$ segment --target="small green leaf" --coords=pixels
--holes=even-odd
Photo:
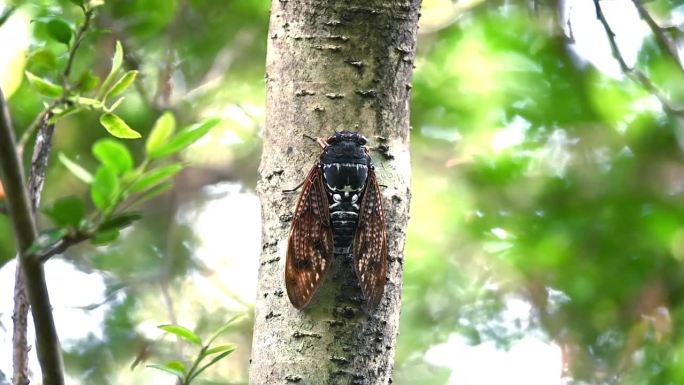
[[[106,211],[108,209],[115,203],[114,200],[118,193],[119,189],[119,183],[116,172],[112,168],[105,166],[100,166],[97,170],[91,186],[91,198],[96,207],[102,211]]]
[[[54,18],[47,23],[47,30],[49,35],[55,40],[68,46],[72,36],[73,32],[70,26],[63,20],[56,18]]]
[[[87,70],[81,75],[77,81],[76,86],[77,90],[84,93],[95,89],[100,82],[100,78],[91,71],[93,70]]]
[[[125,73],[106,93],[103,99],[103,101],[110,97],[116,96],[124,91],[133,83],[139,71],[133,70]]]
[[[213,365],[230,354],[235,350],[233,349],[234,350],[226,351],[214,357],[209,363],[208,363],[202,367],[193,374],[189,380],[190,380],[190,382],[205,370],[209,367]]]
[[[180,361],[176,360],[172,360],[167,362],[166,362],[164,366],[171,369],[179,372],[184,374],[186,372],[186,368],[184,363]]]
[[[49,81],[38,77],[30,72],[26,71],[25,73],[30,84],[41,94],[47,96],[53,97],[57,97],[61,95],[63,91],[62,87],[53,83]]]
[[[184,374],[183,372],[180,372],[172,368],[167,367],[164,365],[154,364],[150,364],[146,367],[157,369],[173,375],[176,376],[181,379],[183,378]]]
[[[179,172],[183,169],[183,165],[180,163],[174,163],[169,165],[150,170],[137,179],[130,187],[130,191],[134,193],[144,191],[161,183]]]
[[[142,215],[138,213],[125,213],[112,217],[101,224],[98,228],[98,232],[103,231],[119,230],[129,226],[136,221],[142,218]]]
[[[217,118],[212,118],[196,124],[182,130],[165,144],[160,146],[154,151],[149,153],[150,158],[159,158],[171,155],[184,149],[208,133],[210,129],[217,125],[221,120]]]
[[[59,199],[50,207],[44,209],[43,211],[57,226],[70,226],[76,228],[85,216],[86,212],[84,203],[79,198],[71,196]]]
[[[151,154],[158,150],[161,146],[165,145],[175,130],[176,124],[175,118],[172,112],[166,111],[157,119],[151,132],[150,133],[146,143],[146,150],[148,154]]]
[[[102,99],[105,93],[109,90],[111,85],[114,80],[114,77],[121,66],[123,59],[123,49],[120,41],[116,41],[115,50],[114,54],[112,58],[112,65],[109,73],[102,84],[97,96],[99,100]]]
[[[183,339],[187,341],[200,346],[202,345],[200,337],[193,332],[188,329],[178,325],[161,325],[157,327],[169,333],[174,334]]]
[[[97,232],[91,237],[90,242],[95,245],[103,245],[108,244],[112,242],[118,238],[120,234],[117,229],[107,231]]]
[[[34,255],[51,246],[55,244],[65,236],[68,234],[68,229],[64,228],[54,229],[46,231],[41,233],[30,247],[26,251],[27,254]]]
[[[205,355],[209,355],[228,351],[231,352],[235,350],[236,346],[232,344],[225,344],[227,345],[222,345],[212,348],[208,349],[205,353]]]
[[[126,139],[133,139],[141,137],[140,133],[130,128],[121,118],[116,115],[112,113],[106,113],[100,116],[100,122],[105,129],[112,135],[119,138]]]
[[[105,138],[97,141],[92,148],[92,153],[102,164],[107,166],[114,170],[119,175],[121,175],[133,168],[133,159],[130,152],[127,147],[117,141],[110,138]]]
[[[238,321],[241,321],[245,316],[244,314],[241,314],[234,316],[222,325],[213,335],[210,339],[208,345],[211,346],[214,341],[222,334],[228,330],[229,330],[232,325]]]
[[[93,178],[92,174],[70,159],[65,155],[63,153],[59,153],[58,158],[59,160],[72,174],[85,183],[89,184],[93,182]]]

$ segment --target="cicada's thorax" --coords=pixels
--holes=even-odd
[[[346,140],[342,140],[326,146],[320,160],[320,167],[322,167],[324,181],[328,199],[335,254],[346,254],[350,252],[358,221],[361,201],[366,187],[370,162],[370,156],[355,135]]]

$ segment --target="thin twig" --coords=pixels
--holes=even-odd
[[[613,56],[618,62],[623,73],[634,81],[638,83],[658,99],[666,112],[678,115],[684,115],[684,110],[676,108],[672,105],[668,99],[644,72],[636,68],[630,68],[625,61],[615,39],[616,36],[611,27],[604,14],[600,4],[600,0],[593,0],[595,6],[597,19],[600,21],[607,35]]]
[[[663,51],[667,52],[677,64],[680,71],[684,72],[684,67],[679,54],[676,44],[666,36],[662,28],[656,22],[640,0],[632,0],[632,1],[640,16],[649,26],[656,40],[656,41]]]
[[[62,80],[63,92],[60,98],[50,103],[36,118],[28,127],[24,132],[21,137],[18,144],[17,150],[22,158],[25,147],[32,136],[38,129],[42,120],[57,107],[62,104],[66,103],[69,94],[68,83],[68,79],[71,73],[73,64],[77,51],[81,44],[90,25],[94,11],[91,9],[84,9],[84,20],[78,30],[74,39],[74,43],[69,48],[67,63],[61,76]]]
[[[16,239],[19,257],[35,327],[37,351],[44,385],[64,385],[62,353],[54,322],[43,266],[40,262],[34,259],[26,251],[34,242],[37,237],[37,229],[31,208],[27,190],[24,184],[23,168],[15,147],[16,143],[8,109],[3,95],[0,90],[0,167],[11,219]]]

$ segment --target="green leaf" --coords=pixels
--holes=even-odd
[[[133,70],[125,73],[106,93],[103,99],[103,101],[110,97],[116,96],[124,91],[133,83],[136,78],[138,71],[137,70]]]
[[[214,358],[208,363],[202,367],[193,374],[189,380],[190,380],[190,382],[205,370],[209,367],[213,365],[230,354],[235,350],[233,349],[234,350],[226,351],[214,357]]]
[[[55,40],[68,46],[72,36],[73,32],[70,26],[63,20],[56,18],[54,18],[47,23],[47,30],[49,35]]]
[[[171,155],[188,147],[193,143],[208,133],[210,129],[217,125],[221,120],[217,118],[212,118],[196,124],[182,130],[165,144],[160,146],[148,154],[152,158],[159,158]]]
[[[169,333],[174,334],[183,339],[196,345],[202,346],[200,337],[193,332],[188,329],[178,325],[161,325],[157,327]]]
[[[209,355],[228,351],[231,352],[235,350],[236,349],[236,345],[230,344],[225,344],[227,345],[222,345],[212,348],[208,349],[205,353],[205,355]]]
[[[27,60],[27,63],[31,69],[36,69],[53,70],[57,68],[57,60],[53,52],[46,48],[42,48],[35,51],[31,52]]]
[[[136,221],[142,218],[142,215],[138,213],[125,213],[110,218],[101,224],[98,228],[98,232],[103,231],[119,230],[129,226]]]
[[[70,159],[65,155],[63,153],[59,153],[58,158],[59,160],[72,174],[85,183],[90,184],[93,182],[93,178],[92,174]]]
[[[164,365],[154,364],[150,364],[146,367],[157,369],[173,375],[178,377],[178,378],[182,379],[184,375],[184,373],[178,371],[173,368],[170,368]]]
[[[166,367],[184,374],[186,371],[186,367],[184,363],[180,361],[176,360],[173,360],[166,362],[164,366]]]
[[[112,65],[109,73],[102,84],[97,96],[99,100],[102,99],[104,95],[110,88],[110,86],[114,80],[114,77],[121,66],[123,59],[123,49],[120,41],[116,41],[115,50],[114,54],[112,58]]]
[[[40,78],[28,71],[24,71],[30,84],[41,94],[47,96],[53,97],[57,97],[61,95],[63,91],[62,87],[51,82],[47,80]]]
[[[183,165],[180,163],[174,163],[169,165],[150,170],[137,179],[130,187],[130,191],[134,193],[144,191],[161,183],[178,173],[183,169]]]
[[[116,115],[112,113],[106,113],[100,116],[100,122],[110,134],[116,137],[124,139],[133,139],[141,137],[140,133],[130,128],[121,118]]]
[[[211,346],[214,341],[222,334],[228,330],[229,330],[232,325],[238,321],[241,321],[245,316],[244,314],[240,314],[231,318],[218,329],[209,340],[208,345]]]
[[[110,138],[99,139],[93,146],[92,151],[93,155],[104,165],[109,167],[121,175],[133,168],[133,159],[127,147],[117,141]]]
[[[95,89],[100,82],[100,78],[91,71],[93,70],[84,71],[77,81],[76,86],[77,90],[84,93]]]
[[[95,245],[103,245],[108,244],[112,242],[118,238],[120,234],[118,230],[114,229],[115,230],[104,231],[100,232],[100,231],[97,232],[91,237],[90,242]]]
[[[59,199],[50,207],[44,209],[43,211],[56,225],[65,226],[78,227],[80,221],[84,218],[86,213],[85,206],[81,199],[72,196]]]
[[[98,209],[105,212],[108,209],[115,203],[114,200],[118,193],[119,189],[119,181],[116,172],[108,166],[100,166],[97,170],[91,186],[91,197],[93,202]]]
[[[151,132],[150,133],[146,143],[146,151],[148,155],[153,153],[168,142],[169,139],[175,130],[176,124],[175,118],[172,112],[166,111],[157,119]]]
[[[65,236],[68,234],[68,229],[64,228],[54,229],[46,231],[41,233],[30,247],[26,251],[27,254],[34,255],[51,246],[55,244]]]

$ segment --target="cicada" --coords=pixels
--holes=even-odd
[[[386,282],[388,245],[385,219],[382,204],[381,194],[365,137],[355,132],[341,131],[325,139],[317,138],[322,153],[302,184],[302,190],[293,217],[288,243],[285,273],[285,280],[288,297],[296,309],[302,309],[308,305],[329,271],[334,258],[351,254],[355,272],[368,309],[374,309],[381,300]]]

